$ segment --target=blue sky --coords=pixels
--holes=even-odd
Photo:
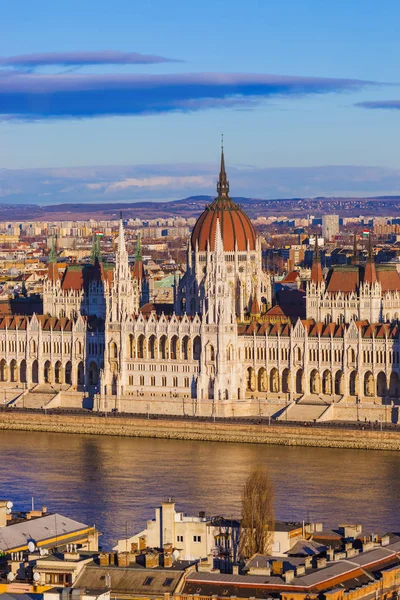
[[[218,160],[220,132],[224,131],[232,194],[259,196],[388,193],[396,193],[400,186],[399,162],[400,78],[398,73],[400,4],[393,0],[339,0],[328,2],[321,0],[203,0],[199,3],[180,0],[95,0],[22,0],[0,3],[0,199],[5,202],[30,198],[39,202],[87,200],[98,201],[175,198],[187,193],[212,193]],[[132,169],[121,173],[119,166],[128,166]],[[96,166],[93,172],[82,168]]]

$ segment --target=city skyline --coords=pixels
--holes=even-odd
[[[33,7],[29,2],[4,7],[2,17],[5,25],[0,45],[0,164],[1,174],[0,197],[3,202],[23,201],[25,192],[11,183],[13,179],[21,180],[21,188],[28,187],[33,202],[50,203],[54,192],[45,189],[55,172],[48,169],[58,168],[55,202],[131,200],[180,198],[193,194],[213,194],[219,138],[224,131],[233,194],[266,198],[299,195],[347,195],[394,194],[400,185],[395,131],[399,94],[395,59],[397,3],[389,1],[384,12],[372,1],[363,3],[363,10],[340,1],[332,8],[311,0],[300,6],[290,1],[275,3],[248,2],[244,11],[240,2],[203,2],[201,10],[178,0],[172,3],[153,2],[151,7],[120,0],[109,10],[104,2],[87,1],[84,7],[73,1],[62,7],[43,0]],[[131,172],[120,177],[118,171],[127,164]],[[96,177],[81,176],[90,166]]]

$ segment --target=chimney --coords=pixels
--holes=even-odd
[[[282,561],[273,561],[272,564],[272,574],[275,575],[281,575],[283,571],[283,565]]]
[[[171,553],[164,553],[164,557],[163,564],[164,568],[171,568],[173,565],[173,557]]]
[[[305,556],[305,567],[306,569],[310,569],[312,565],[312,558],[311,556],[307,556],[306,558]]]
[[[109,558],[109,554],[107,553],[100,553],[99,558],[100,566],[108,566],[110,563]]]
[[[295,571],[293,570],[289,570],[284,573],[285,584],[290,584],[294,579],[295,575]]]
[[[139,539],[139,551],[144,550],[145,550],[147,545],[147,541],[146,536],[141,536]]]
[[[150,552],[145,555],[145,567],[148,568],[154,568],[159,566],[159,554]]]
[[[382,535],[381,541],[381,545],[384,546],[388,545],[390,542],[390,537],[387,535],[383,536]]]
[[[299,577],[305,575],[305,566],[303,565],[298,565],[296,569],[296,577]]]
[[[333,561],[334,559],[334,549],[331,547],[330,546],[327,550],[327,557],[329,561]]]
[[[130,562],[130,554],[127,552],[121,552],[117,554],[118,567],[128,567]]]
[[[317,559],[317,569],[321,569],[326,567],[327,566],[327,562],[326,558],[319,558],[321,559]]]

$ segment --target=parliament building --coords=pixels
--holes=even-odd
[[[304,414],[297,407],[320,406],[317,418],[356,414],[345,410],[371,406],[395,406],[400,394],[400,346],[399,342],[400,278],[395,267],[388,265],[375,265],[371,250],[366,263],[334,267],[324,277],[317,251],[314,257],[310,281],[305,289],[306,319],[289,319],[274,301],[272,276],[263,271],[261,243],[248,216],[229,196],[229,186],[222,152],[216,199],[206,207],[194,226],[188,247],[186,273],[175,281],[173,310],[167,315],[148,302],[148,289],[139,242],[133,269],[129,263],[121,217],[115,266],[103,263],[98,239],[94,245],[90,264],[68,266],[60,278],[54,248],[50,254],[47,280],[44,288],[43,315],[4,317],[0,319],[0,379],[8,392],[7,402],[16,406],[34,406],[35,393],[48,394],[46,406],[86,406],[102,411],[228,416],[253,415],[272,415],[289,418]]]

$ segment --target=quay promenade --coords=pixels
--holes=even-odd
[[[364,423],[305,423],[275,422],[268,419],[223,419],[142,415],[132,415],[95,413],[87,411],[41,411],[16,409],[0,411],[0,430],[39,431],[72,434],[103,435],[151,438],[206,441],[317,447],[382,450],[400,451],[400,427],[382,422]]]

